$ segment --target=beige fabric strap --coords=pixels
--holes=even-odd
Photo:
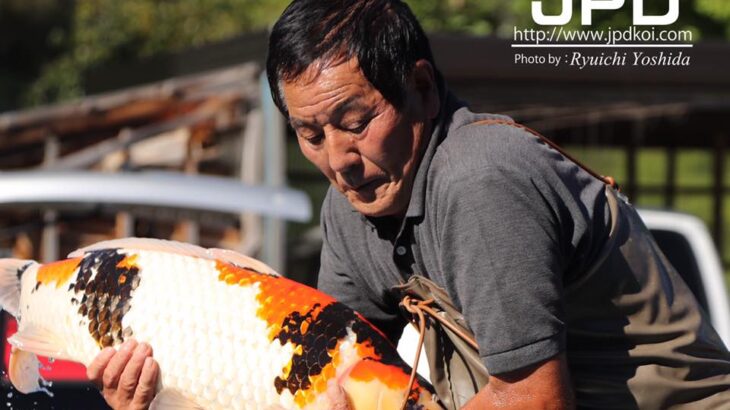
[[[417,374],[417,370],[425,338],[427,321],[426,314],[433,320],[448,328],[473,348],[478,351],[478,345],[473,335],[463,331],[441,316],[430,306],[434,303],[434,299],[421,300],[406,294],[403,298],[399,305],[417,318],[416,322],[419,332],[419,338],[415,357],[413,362],[407,391],[412,391]],[[408,402],[408,396],[407,394],[400,409],[405,410]]]
[[[419,337],[415,357],[412,364],[412,368],[408,384],[408,389],[401,406],[401,410],[406,410],[408,402],[409,393],[412,389],[417,375],[417,369],[420,359],[420,355],[422,350],[425,337],[426,325],[426,320],[422,306],[432,303],[433,299],[429,299],[425,301],[415,300],[407,294],[400,303],[399,305],[405,308],[408,312],[418,317],[418,321]]]
[[[425,277],[413,274],[406,283],[394,287],[393,290],[400,294],[402,300],[400,304],[406,316],[419,329],[419,339],[416,358],[411,375],[411,383],[415,382],[417,366],[424,346],[431,370],[431,381],[442,405],[447,409],[453,410],[461,408],[488,380],[488,374],[479,356],[477,343],[460,312],[454,307],[446,291]]]

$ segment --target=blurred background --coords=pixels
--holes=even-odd
[[[289,2],[280,0],[0,0],[0,172],[0,256],[55,260],[82,245],[119,236],[145,236],[176,239],[212,247],[235,249],[261,258],[294,279],[313,285],[319,261],[319,207],[328,182],[300,154],[294,137],[273,106],[261,73],[267,46],[267,31]],[[730,3],[725,0],[682,0],[679,20],[669,28],[692,31],[694,47],[683,52],[692,59],[689,67],[553,67],[514,64],[513,29],[536,27],[530,13],[530,0],[407,0],[429,34],[436,60],[450,87],[476,110],[506,114],[548,136],[602,174],[613,176],[633,203],[643,208],[675,210],[697,216],[709,231],[727,280],[730,264],[730,164],[728,160],[730,107]],[[622,29],[631,26],[631,6],[618,11],[594,12],[592,29]],[[79,408],[67,404],[89,399],[88,409],[103,406],[90,394],[57,396],[54,408]],[[645,0],[646,14],[666,14],[667,0]],[[555,11],[561,2],[544,0],[546,12]],[[66,379],[79,380],[79,369],[70,369]],[[43,397],[34,400],[39,409],[51,402]],[[567,27],[581,29],[576,16]],[[580,2],[574,2],[574,17],[579,14]],[[20,405],[9,396],[9,405]]]

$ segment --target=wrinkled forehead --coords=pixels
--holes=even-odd
[[[359,67],[357,60],[353,58],[336,65],[328,65],[324,63],[314,63],[298,77],[289,81],[280,82],[280,92],[286,102],[290,118],[306,119],[304,117],[314,117],[322,115],[333,115],[344,110],[359,109],[375,104],[383,97],[365,77]]]

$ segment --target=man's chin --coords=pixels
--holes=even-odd
[[[348,200],[354,209],[360,213],[368,217],[374,217],[395,216],[401,213],[400,207],[395,206],[394,202],[388,198],[377,198],[374,200],[369,202],[363,201],[357,198],[348,197]]]

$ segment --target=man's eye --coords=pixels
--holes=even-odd
[[[345,130],[351,133],[359,134],[363,132],[370,122],[370,120],[368,119],[350,126],[346,127],[345,126]]]
[[[322,133],[318,133],[320,134],[315,134],[301,137],[304,138],[309,144],[314,145],[318,145],[322,142],[324,138],[324,134]]]

